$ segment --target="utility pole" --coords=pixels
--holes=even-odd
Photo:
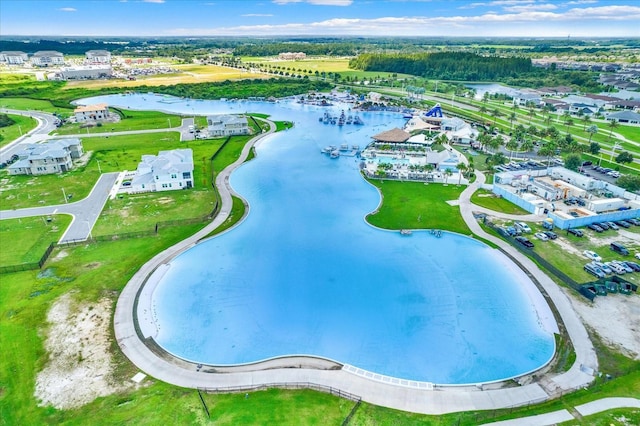
[[[61,188],[65,202],[66,203],[68,203],[68,201],[64,188]]]

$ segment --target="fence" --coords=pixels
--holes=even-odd
[[[265,390],[275,388],[292,390],[307,389],[326,393],[356,402],[361,401],[361,397],[351,393],[343,391],[337,388],[310,382],[286,382],[282,383],[271,383],[224,387],[206,388],[197,388],[202,392],[215,394],[218,393],[239,393],[243,392]]]

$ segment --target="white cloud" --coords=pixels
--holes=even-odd
[[[165,2],[165,0],[142,0],[143,2],[148,3],[153,3],[160,4]]]
[[[538,10],[553,10],[558,9],[556,5],[549,3],[540,3],[538,4],[527,4],[519,5],[504,7],[503,9],[504,11],[516,13],[533,11]]]
[[[62,7],[64,8],[60,8],[57,10],[64,12],[76,12],[77,10],[77,9],[70,7]]]
[[[292,3],[297,3],[306,2],[310,4],[316,5],[337,6],[348,6],[352,4],[354,0],[272,0],[273,3],[282,5]]]
[[[254,13],[250,13],[248,14],[244,14],[240,16],[245,17],[271,17],[275,15],[271,14],[266,14]]]
[[[589,4],[593,4],[598,2],[598,0],[576,0],[574,1],[570,1],[566,4],[569,5],[576,5]]]

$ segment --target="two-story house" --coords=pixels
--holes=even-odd
[[[2,51],[0,54],[0,61],[5,63],[9,65],[19,65],[23,64],[28,61],[28,56],[26,53],[19,51]]]
[[[22,174],[31,175],[39,175],[59,173],[65,172],[71,170],[73,166],[73,159],[80,158],[83,154],[83,149],[81,140],[76,138],[69,139],[51,140],[37,144],[27,144],[24,150],[18,153],[19,159],[15,162],[7,167],[8,173],[12,175],[18,175]]]
[[[107,103],[101,103],[99,104],[82,106],[78,106],[74,111],[74,115],[77,122],[100,121],[107,119],[109,115],[109,111]]]
[[[194,186],[193,171],[194,167],[193,160],[193,151],[190,148],[165,151],[161,151],[157,155],[143,155],[135,174],[128,185],[123,183],[123,187],[128,187],[130,192],[146,192],[175,190],[192,188]]]
[[[209,137],[215,137],[237,135],[245,135],[250,134],[250,131],[247,118],[243,116],[221,114],[219,115],[207,116],[208,131]]]
[[[111,60],[111,55],[109,51],[103,50],[90,50],[85,53],[85,64],[110,64]]]

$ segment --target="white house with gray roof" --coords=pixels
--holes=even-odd
[[[640,124],[640,114],[632,111],[621,111],[617,112],[611,113],[606,116],[606,120],[610,121],[614,120],[620,123],[633,124]]]
[[[64,65],[64,56],[62,53],[55,51],[37,51],[31,58],[31,63],[35,66],[44,67],[60,65]]]
[[[218,115],[207,116],[208,133],[210,137],[215,137],[237,135],[245,135],[250,134],[250,131],[247,118],[246,116],[239,115],[218,114]]]
[[[110,64],[111,60],[111,53],[106,50],[90,50],[85,53],[85,64]]]
[[[19,51],[2,51],[0,54],[0,61],[10,65],[19,65],[23,64],[28,61],[28,56],[25,52]]]
[[[128,185],[122,184],[130,189],[126,192],[145,192],[166,191],[193,188],[194,184],[193,173],[194,168],[193,159],[193,153],[192,149],[187,148],[165,151],[161,151],[157,155],[143,155],[135,174]]]
[[[77,138],[52,140],[36,144],[27,144],[25,148],[17,154],[20,159],[6,167],[10,175],[42,175],[66,172],[73,168],[73,159],[80,158],[83,154],[83,148],[81,140]]]

